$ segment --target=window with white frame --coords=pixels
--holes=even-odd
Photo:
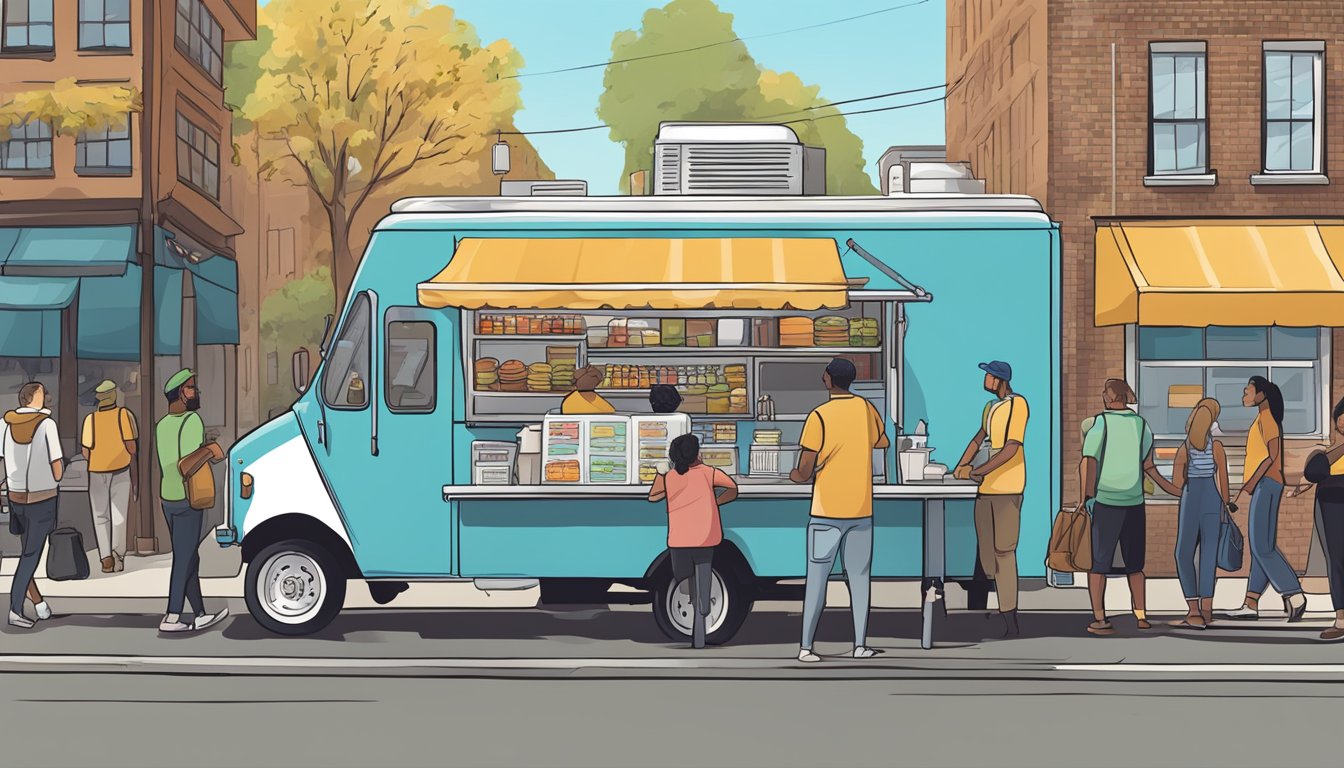
[[[1263,164],[1265,173],[1322,174],[1323,144],[1323,64],[1324,44],[1319,42],[1265,42],[1263,46]]]
[[[218,84],[222,84],[222,28],[201,0],[176,0],[175,45],[206,72]]]
[[[1262,376],[1280,386],[1285,400],[1284,433],[1290,436],[1318,436],[1323,432],[1324,382],[1328,339],[1321,328],[1252,327],[1140,327],[1132,328],[1127,351],[1140,411],[1159,437],[1175,438],[1184,434],[1186,421],[1195,403],[1202,397],[1212,397],[1220,402],[1219,428],[1226,434],[1246,434],[1257,413],[1242,404],[1243,391],[1252,376]]]
[[[1204,43],[1151,43],[1150,48],[1150,171],[1152,175],[1202,175],[1208,173],[1208,136],[1206,70],[1206,47]]]

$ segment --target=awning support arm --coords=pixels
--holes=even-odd
[[[847,247],[856,253],[878,270],[911,292],[918,298],[922,300],[930,300],[934,298],[925,289],[910,282],[898,272],[860,246],[853,238],[846,240]]]

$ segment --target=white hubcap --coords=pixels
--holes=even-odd
[[[300,624],[310,619],[321,607],[326,597],[327,587],[325,576],[317,562],[307,554],[296,552],[280,552],[267,559],[260,572],[258,587],[262,607],[271,618],[286,624]]]
[[[690,589],[690,579],[684,579],[677,583],[668,593],[666,609],[673,626],[680,632],[689,637],[693,634],[694,605]],[[711,573],[710,598],[710,610],[706,620],[706,635],[720,629],[726,615],[727,599],[724,584],[718,572],[714,569]]]

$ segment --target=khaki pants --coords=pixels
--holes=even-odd
[[[113,555],[124,556],[127,542],[126,524],[129,505],[131,485],[130,470],[126,468],[116,473],[89,472],[89,487],[90,503],[100,557],[104,559]]]
[[[988,576],[995,580],[1000,612],[1017,610],[1018,586],[1018,577],[1016,553],[1019,538],[1022,495],[981,495],[976,498],[974,508],[974,523],[977,536],[979,556],[983,568]]]

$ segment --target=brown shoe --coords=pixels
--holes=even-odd
[[[1087,626],[1087,631],[1092,634],[1102,636],[1111,635],[1115,633],[1113,626],[1107,621],[1094,621]]]
[[[113,573],[115,569],[115,562],[112,556],[102,558],[101,563],[102,573]]]
[[[1336,626],[1332,626],[1321,633],[1319,637],[1323,640],[1332,641],[1344,639],[1344,628]]]
[[[1145,619],[1138,619],[1137,622],[1137,629],[1143,631],[1147,631],[1153,629],[1153,625]]]

